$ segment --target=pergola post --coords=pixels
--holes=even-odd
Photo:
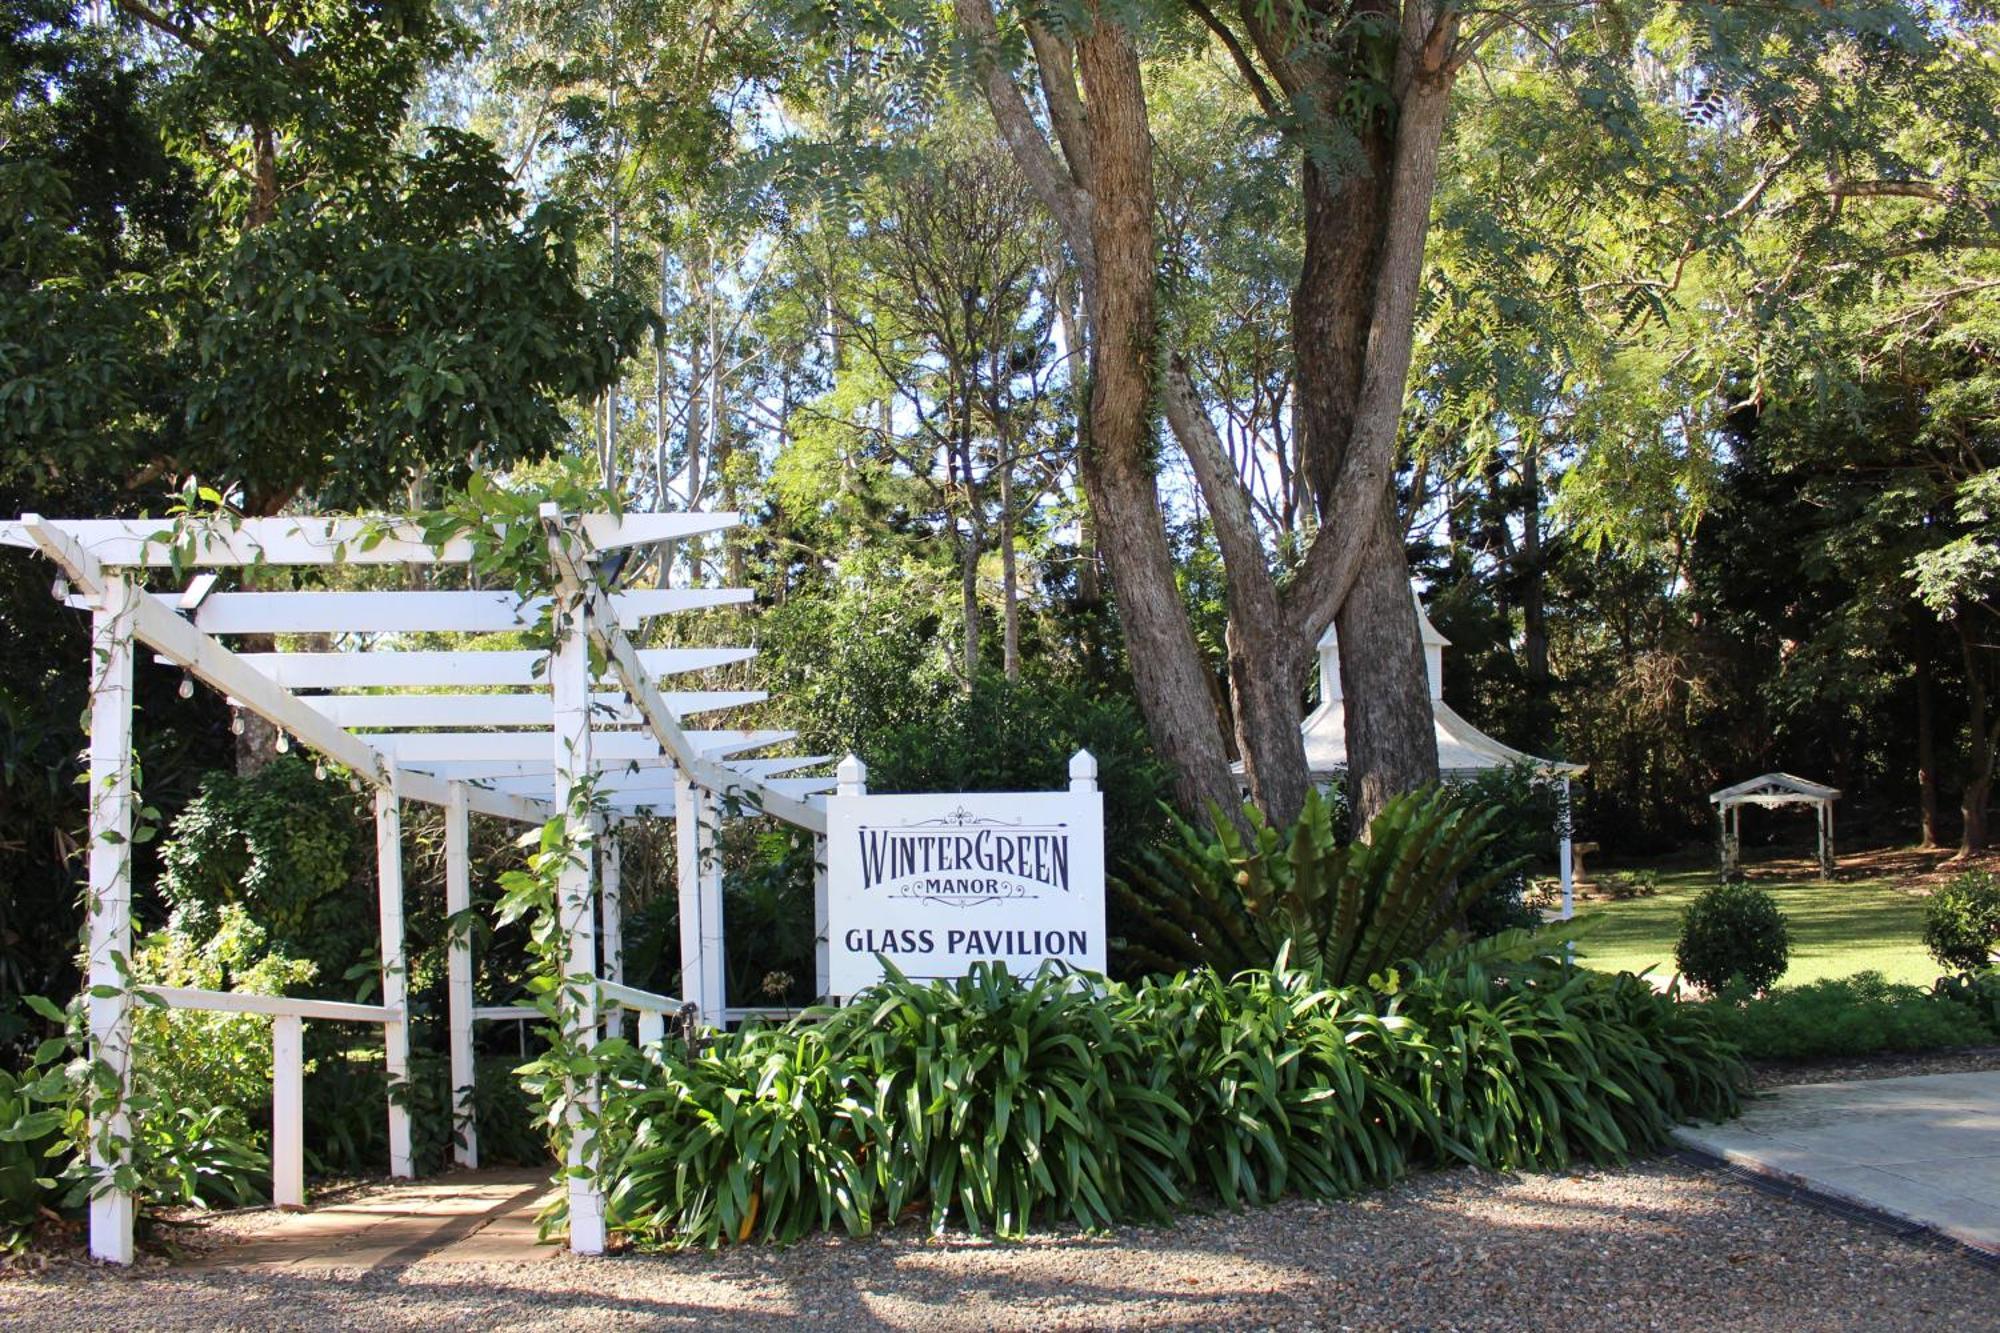
[[[702,1001],[703,954],[700,814],[694,784],[685,772],[677,770],[675,777],[675,817],[678,913],[680,934],[681,975],[680,992],[683,999],[694,1002],[707,1018]]]
[[[397,1016],[383,1025],[388,1094],[387,1104],[390,1173],[393,1178],[410,1178],[414,1175],[410,1116],[403,1096],[409,1072],[409,1030],[400,800],[393,768],[389,785],[375,789],[382,1004]]]
[[[722,855],[721,846],[722,808],[715,792],[697,786],[700,890],[701,1004],[705,1021],[718,1028],[725,1025],[726,993]]]
[[[116,1178],[131,1167],[131,1122],[127,1108],[131,1073],[132,1011],[125,966],[130,951],[131,925],[133,611],[140,593],[123,573],[108,576],[93,617],[89,757],[88,954],[90,1057],[111,1073],[110,1087],[92,1097],[89,1131],[90,1163],[96,1184],[90,1205],[90,1250],[95,1258],[128,1265],[134,1258],[134,1200]]]
[[[1831,800],[1823,799],[1818,802],[1818,860],[1822,878],[1832,878],[1835,868],[1833,833],[1833,806]]]
[[[301,1016],[281,1014],[272,1018],[273,1068],[273,1089],[271,1155],[273,1184],[272,1201],[280,1209],[301,1209],[305,1206],[304,1159],[303,1025]]]
[[[813,840],[813,869],[815,940],[814,954],[815,964],[814,997],[822,1001],[828,998],[831,984],[828,858],[828,839],[824,833],[815,833]]]
[[[447,988],[447,1034],[456,1136],[453,1149],[454,1162],[470,1170],[479,1166],[479,1156],[475,1104],[475,1072],[473,1039],[474,975],[472,948],[468,794],[463,783],[451,782],[444,811],[445,831],[446,904],[448,920]]]
[[[622,887],[621,845],[614,825],[607,825],[602,831],[597,849],[598,855],[602,925],[602,949],[605,977],[614,983],[623,984]]]
[[[560,990],[565,1038],[573,1043],[594,1044],[599,1034],[595,875],[594,871],[595,817],[582,803],[592,772],[587,601],[574,586],[562,588],[555,615],[556,643],[549,670],[553,709],[554,769],[553,797],[565,821],[571,853],[558,870],[557,917],[567,943],[565,978]],[[602,1254],[606,1242],[605,1199],[595,1178],[597,1148],[582,1121],[597,1105],[595,1079],[586,1076],[585,1085],[570,1088],[570,1138],[567,1156],[570,1250],[584,1254]]]

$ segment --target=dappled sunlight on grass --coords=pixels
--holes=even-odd
[[[1874,970],[1893,982],[1929,985],[1942,971],[1921,943],[1923,899],[1900,881],[1875,878],[1830,881],[1763,878],[1752,867],[1752,882],[1773,894],[1793,928],[1793,952],[1783,983],[1792,984]],[[1715,872],[1703,870],[1662,874],[1659,893],[1651,897],[1582,905],[1578,912],[1600,918],[1578,947],[1581,960],[1594,968],[1637,971],[1650,967],[1658,974],[1671,975],[1682,913],[1701,889],[1715,882]]]

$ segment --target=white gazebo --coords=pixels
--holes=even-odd
[[[1435,732],[1440,775],[1448,779],[1469,777],[1485,771],[1524,766],[1558,786],[1558,860],[1563,918],[1573,915],[1573,840],[1571,824],[1570,779],[1587,771],[1583,765],[1528,755],[1487,735],[1457,713],[1442,699],[1443,653],[1450,643],[1431,623],[1419,600],[1417,605]],[[1303,722],[1302,729],[1309,772],[1316,782],[1328,782],[1345,773],[1347,765],[1344,701],[1338,658],[1338,636],[1330,625],[1317,645],[1321,691],[1319,705]]]
[[[1800,804],[1814,806],[1817,832],[1817,857],[1822,878],[1829,878],[1834,874],[1833,803],[1841,796],[1840,790],[1783,772],[1770,772],[1711,793],[1709,799],[1718,811],[1720,868],[1725,876],[1735,875],[1740,868],[1740,816],[1743,805],[1754,805],[1767,808]]]
[[[715,1026],[743,1015],[724,996],[722,875],[716,845],[725,808],[769,814],[818,834],[819,991],[825,989],[825,793],[835,779],[780,777],[825,759],[742,757],[796,738],[787,731],[687,729],[683,719],[762,701],[758,691],[662,691],[658,678],[748,660],[754,651],[738,647],[636,648],[629,634],[652,618],[751,600],[748,589],[606,590],[594,567],[600,556],[725,530],[735,514],[567,514],[541,508],[553,597],[524,600],[506,591],[257,591],[220,589],[225,572],[247,566],[465,565],[475,549],[464,537],[431,544],[415,524],[386,519],[288,517],[234,520],[47,520],[33,514],[0,525],[0,543],[38,549],[60,569],[55,594],[92,615],[87,933],[90,1048],[118,1090],[93,1105],[91,1251],[104,1260],[131,1262],[134,1200],[114,1179],[130,1155],[129,1092],[134,995],[171,1007],[268,1014],[274,1018],[273,1194],[278,1205],[303,1204],[302,1021],[380,1023],[392,1090],[387,1107],[392,1176],[413,1175],[409,1116],[393,1087],[409,1070],[400,804],[419,800],[445,810],[447,912],[470,907],[468,818],[473,813],[536,825],[562,815],[574,855],[560,872],[558,914],[569,952],[559,1003],[565,1032],[578,1039],[635,1012],[641,1043],[661,1038],[668,1014]],[[374,788],[382,980],[379,1005],[138,985],[125,969],[131,946],[132,696],[134,654],[140,645]],[[658,814],[677,823],[683,997],[664,996],[623,985],[617,826]],[[455,931],[448,952],[448,1043],[462,1165],[479,1160],[472,1102],[474,1021],[537,1016],[528,1008],[475,1006],[470,939]],[[511,633],[534,627],[547,613],[555,638],[553,653],[511,650],[397,651],[400,632]],[[587,1170],[568,1177],[571,1249],[596,1253],[604,1247],[604,1198]],[[239,652],[224,642],[233,635],[370,635],[366,650]],[[585,1168],[596,1159],[588,1135],[572,1135],[568,1165]],[[577,1117],[597,1094],[585,1084],[571,1091]]]

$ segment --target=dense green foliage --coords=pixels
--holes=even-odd
[[[311,965],[312,976],[297,979],[321,984],[320,993],[351,997],[350,970],[377,957],[378,921],[371,890],[373,843],[365,834],[364,803],[343,785],[316,778],[311,761],[283,755],[251,776],[212,771],[174,821],[161,849],[160,895],[169,909],[172,930],[199,943],[215,938],[233,909],[263,935],[259,947]]]
[[[1851,977],[1773,988],[1758,996],[1744,988],[1729,988],[1703,1005],[1714,1032],[1738,1047],[1746,1058],[1758,1060],[1804,1060],[1866,1056],[1881,1053],[1926,1051],[1985,1044],[2000,1039],[2000,1012],[1983,1018],[1974,1007],[1916,987],[1886,983],[1879,973],[1864,972]]]
[[[1177,838],[1140,853],[1110,891],[1126,922],[1121,950],[1137,970],[1157,971],[1204,965],[1226,975],[1271,964],[1288,945],[1296,963],[1316,969],[1334,984],[1359,984],[1391,964],[1424,954],[1517,864],[1503,863],[1468,874],[1498,836],[1499,807],[1469,805],[1449,787],[1397,796],[1375,818],[1364,841],[1343,842],[1327,802],[1314,791],[1300,819],[1290,829],[1271,827],[1254,808],[1246,808],[1247,836],[1219,816],[1209,836],[1176,819]]]
[[[1643,982],[1571,970],[1552,960],[1506,961],[1507,949],[1492,946],[1384,991],[1329,986],[1308,971],[1283,968],[1224,979],[1207,969],[1130,987],[1047,971],[1025,980],[982,966],[962,981],[921,985],[894,978],[846,1007],[785,1025],[721,1035],[691,1053],[673,1040],[645,1054],[614,1051],[606,1085],[607,1181],[613,1225],[653,1245],[793,1239],[824,1228],[863,1234],[915,1212],[929,1225],[1017,1235],[1038,1224],[1159,1220],[1202,1200],[1265,1201],[1289,1193],[1340,1198],[1423,1166],[1462,1161],[1498,1168],[1557,1168],[1575,1161],[1613,1163],[1660,1141],[1675,1121],[1733,1113],[1738,1072],[1733,1053],[1709,1033],[1701,1012],[1655,994]]]
[[[1924,942],[1931,955],[1944,967],[1962,971],[1976,971],[1989,967],[2000,948],[2000,880],[1988,871],[1967,870],[1933,892],[1925,904]]]
[[[1982,971],[1940,978],[1933,988],[1933,994],[1938,998],[1964,1007],[2000,1037],[2000,969],[1989,968]]]
[[[1769,893],[1743,882],[1721,882],[1698,894],[1683,915],[1680,936],[1675,948],[1675,962],[1680,974],[1711,992],[1738,981],[1754,991],[1766,989],[1785,973],[1792,939],[1787,922]]]

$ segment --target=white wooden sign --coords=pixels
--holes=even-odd
[[[839,794],[828,799],[828,912],[829,992],[848,997],[884,978],[884,958],[913,979],[959,978],[978,960],[1002,960],[1015,975],[1026,975],[1051,958],[1100,973],[1106,966],[1102,795],[1093,789],[1061,792],[900,795]]]

